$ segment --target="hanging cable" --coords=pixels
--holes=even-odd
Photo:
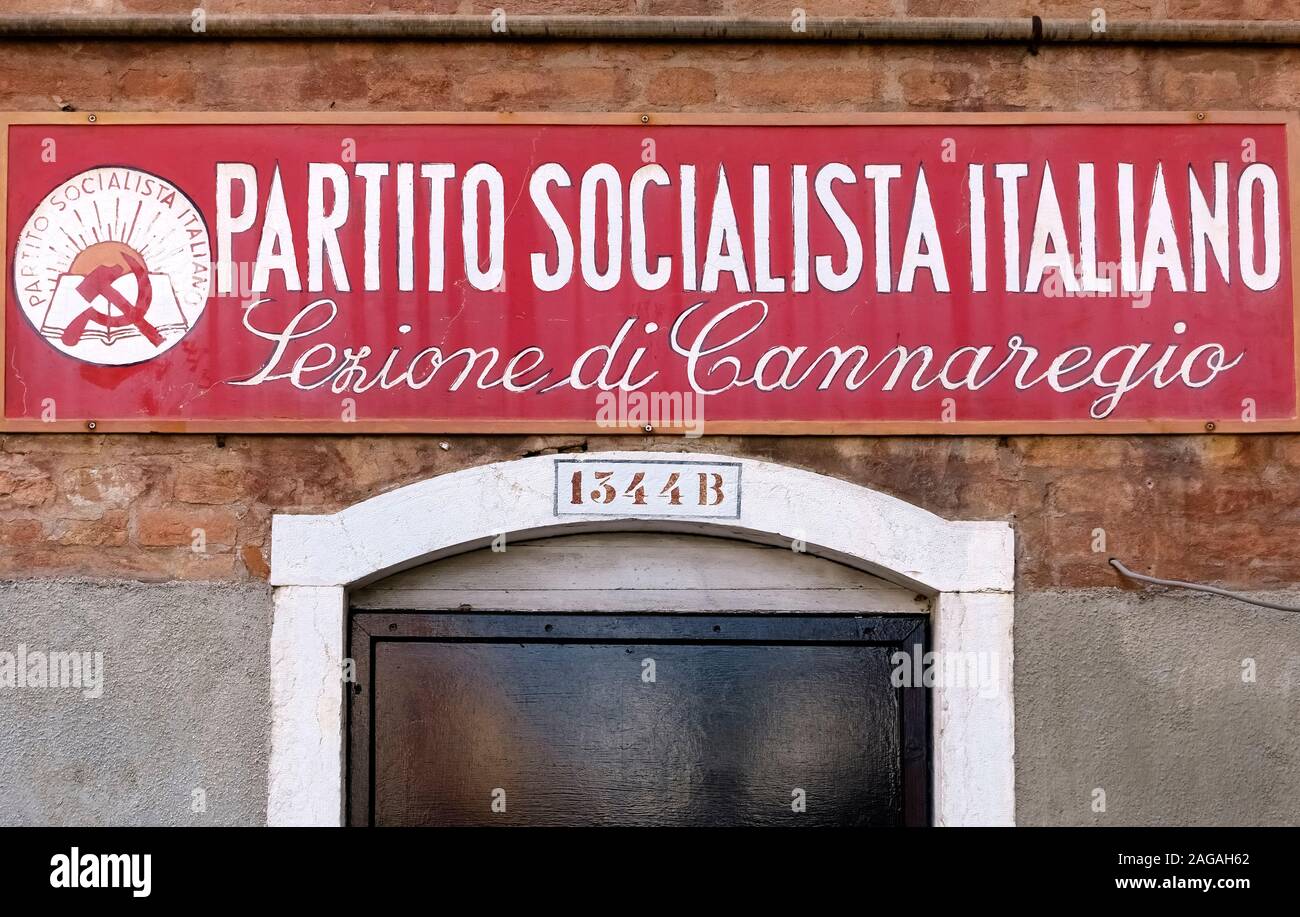
[[[1122,575],[1133,580],[1153,585],[1186,589],[1213,594],[1264,608],[1287,612],[1300,613],[1300,606],[1295,606],[1269,602],[1252,598],[1246,595],[1207,585],[1175,580],[1162,579],[1137,573],[1129,569],[1117,559],[1111,557],[1108,562]]]

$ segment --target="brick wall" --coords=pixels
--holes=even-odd
[[[1014,45],[611,45],[482,43],[225,43],[197,41],[131,43],[0,43],[0,110],[166,110],[628,110],[747,111],[1191,109],[1287,109],[1300,95],[1300,49],[1044,46],[1036,56]],[[1106,529],[1109,552],[1161,574],[1260,588],[1299,583],[1300,436],[821,438],[705,437],[684,447],[767,458],[858,481],[953,518],[1013,518],[1021,535],[1018,577],[1025,587],[1119,585],[1103,554],[1092,552],[1093,528]],[[655,437],[261,437],[12,435],[0,437],[0,578],[87,576],[126,579],[249,580],[267,576],[270,516],[277,512],[327,512],[431,474],[547,450],[681,447],[681,441]],[[804,4],[810,15],[1028,15],[1086,17],[1098,4],[1116,18],[1291,18],[1296,4],[1194,0],[1106,3],[863,0]],[[508,12],[788,15],[790,6],[769,2],[570,2],[503,4]],[[330,10],[488,12],[488,4],[411,1],[387,3],[331,3]],[[194,4],[131,0],[64,5],[81,12],[188,11]],[[206,4],[209,11],[322,11],[318,2],[257,3],[233,0]],[[9,0],[5,11],[52,11],[59,4]]]
[[[403,484],[464,467],[549,451],[654,448],[711,451],[769,459],[853,480],[952,518],[1012,519],[1019,531],[1019,585],[1028,587],[1116,585],[1105,555],[1092,552],[1094,528],[1105,528],[1108,552],[1161,574],[1265,588],[1300,582],[1300,436],[998,437],[706,437],[691,441],[649,436],[601,437],[230,436],[220,448],[216,436],[148,436],[12,435],[0,439],[0,578],[83,575],[149,580],[239,580],[266,576],[272,512],[330,512]]]

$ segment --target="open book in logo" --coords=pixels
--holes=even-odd
[[[126,365],[147,361],[167,351],[189,333],[206,304],[210,283],[210,256],[206,226],[192,202],[166,181],[136,170],[106,167],[81,173],[54,191],[31,215],[15,247],[14,280],[18,304],[41,336],[55,348],[82,361],[103,365]]]

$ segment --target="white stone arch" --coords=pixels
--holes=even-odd
[[[268,819],[271,825],[341,825],[346,783],[344,730],[346,701],[342,673],[349,589],[413,566],[485,546],[503,532],[512,540],[602,530],[655,530],[728,536],[769,543],[804,541],[807,552],[858,568],[931,597],[932,645],[940,660],[981,663],[997,673],[993,685],[936,684],[932,697],[933,813],[939,825],[1004,825],[1014,823],[1014,714],[1012,690],[1014,537],[1010,525],[1000,521],[949,521],[898,499],[842,480],[765,461],[696,453],[614,452],[528,458],[479,466],[410,484],[329,515],[275,515],[272,527],[271,583],[275,588],[271,650],[272,718]],[[577,457],[602,460],[739,463],[743,488],[738,520],[556,515],[554,461]]]

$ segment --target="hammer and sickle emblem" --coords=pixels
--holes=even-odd
[[[62,336],[63,343],[71,347],[79,342],[91,321],[108,329],[132,325],[155,346],[160,346],[165,338],[145,319],[152,300],[152,285],[146,268],[142,261],[128,254],[124,256],[127,267],[106,264],[95,267],[78,285],[77,293],[91,304],[70,322]],[[114,281],[127,273],[128,269],[137,281],[136,303],[130,302],[111,285]],[[100,312],[92,303],[101,296],[120,313]]]

